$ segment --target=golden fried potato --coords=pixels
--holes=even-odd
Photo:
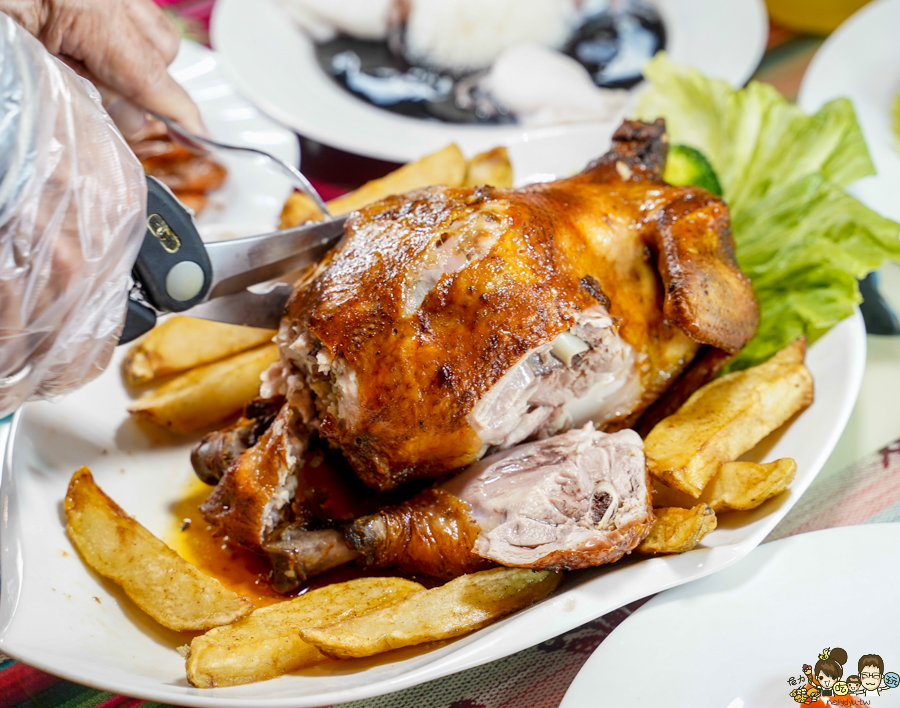
[[[499,618],[542,599],[559,585],[563,575],[558,572],[502,567],[461,576],[440,587],[412,594],[394,605],[321,628],[310,628],[300,631],[303,639],[317,647],[323,654],[337,658],[365,657],[402,647],[460,636],[485,626]]]
[[[723,462],[732,462],[813,401],[813,383],[811,375],[804,364],[805,340],[801,338],[761,365],[721,377],[698,389],[676,413],[660,421],[644,440],[649,472],[667,485],[697,498]]]
[[[180,375],[137,400],[128,408],[129,412],[179,433],[188,433],[204,428],[233,414],[241,409],[258,394],[261,373],[278,359],[277,345],[269,344],[203,366],[197,367]]]
[[[706,503],[716,512],[731,510],[747,510],[755,508],[788,488],[796,473],[796,464],[791,458],[783,458],[770,463],[738,462],[723,463],[715,475],[706,486],[700,496],[696,499],[681,491],[668,487],[658,480],[654,480],[653,489],[654,506],[667,506],[691,509],[699,502]]]
[[[700,504],[691,509],[673,508],[654,508],[657,519],[649,534],[637,548],[639,552],[650,554],[665,554],[680,553],[693,549],[705,535],[716,528],[716,517],[714,512],[707,504]]]
[[[426,156],[415,162],[409,163],[381,178],[368,182],[356,190],[328,202],[329,211],[336,216],[356,210],[389,196],[435,185],[461,186],[466,174],[467,163],[458,147],[453,143],[441,150]],[[282,211],[280,229],[288,228],[310,221],[319,220],[324,217],[312,200],[304,194],[297,192],[289,197]]]
[[[293,599],[256,610],[248,616],[230,625],[214,629],[192,640],[186,666],[188,682],[199,688],[236,685],[269,679],[328,659],[300,637],[300,630],[328,625],[395,604],[411,594],[425,589],[420,584],[400,578],[375,577],[358,579],[326,586]]]
[[[717,473],[704,489],[700,499],[717,512],[725,510],[747,510],[755,508],[768,499],[786,490],[796,474],[797,463],[791,458],[783,458],[773,462],[762,464],[744,461],[723,463]]]
[[[202,573],[128,515],[96,485],[89,469],[83,466],[72,476],[64,503],[68,535],[88,566],[118,584],[137,605],[160,624],[174,630],[205,630],[237,620],[251,612],[253,605],[252,601],[225,588],[217,580]]]
[[[123,374],[130,385],[142,385],[160,377],[184,371],[272,341],[276,331],[228,324],[177,315],[167,320],[153,329],[130,349],[123,362]]]
[[[321,220],[323,215],[313,200],[304,193],[300,192],[293,192],[286,201],[283,207],[280,220],[279,229],[291,228],[308,222]],[[332,203],[328,202],[329,211],[337,217],[338,213],[334,211]]]
[[[468,161],[466,173],[462,186],[467,187],[472,187],[485,184],[500,188],[511,188],[513,184],[513,170],[505,147],[499,147],[477,155]]]

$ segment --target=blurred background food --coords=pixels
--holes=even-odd
[[[202,212],[207,206],[209,193],[221,187],[227,176],[227,170],[222,164],[209,157],[194,154],[172,139],[161,121],[152,120],[145,131],[134,140],[129,143],[144,168],[145,173],[158,179],[164,184],[187,206],[194,210],[195,214]]]
[[[772,20],[794,30],[816,34],[827,34],[835,29],[854,12],[866,4],[870,0],[766,0],[767,7]]]
[[[316,41],[317,63],[342,87],[371,104],[404,115],[456,123],[516,123],[538,125],[586,120],[616,120],[623,114],[625,101],[624,93],[610,89],[629,87],[639,81],[641,64],[666,45],[666,33],[661,18],[651,5],[633,0],[376,0],[360,12],[355,3],[327,4],[319,0],[284,0],[284,5],[301,29]]]

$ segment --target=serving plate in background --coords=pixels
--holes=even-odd
[[[808,113],[813,113],[825,103],[841,96],[851,100],[878,174],[859,180],[847,190],[877,212],[896,221],[900,221],[900,160],[899,141],[892,129],[892,109],[894,101],[900,93],[900,45],[895,31],[900,24],[900,0],[878,0],[865,6],[843,23],[825,42],[813,58],[805,74],[798,96],[798,105]]]
[[[540,136],[556,134],[556,128],[527,129],[521,126],[478,126],[451,124],[406,117],[377,108],[347,93],[321,70],[315,58],[312,41],[302,33],[277,0],[217,0],[211,20],[211,40],[225,72],[246,97],[271,116],[305,136],[345,151],[387,160],[403,162],[411,161],[454,142],[469,156],[524,135],[526,131]],[[696,67],[708,76],[725,79],[739,87],[749,79],[763,55],[768,34],[767,16],[763,0],[649,0],[661,13],[668,33],[667,51],[673,61]]]
[[[116,587],[87,570],[66,537],[61,504],[69,478],[77,467],[88,464],[102,488],[155,534],[164,536],[173,524],[172,510],[193,474],[188,457],[193,438],[175,442],[137,426],[124,411],[130,400],[122,383],[118,367],[123,351],[101,378],[59,402],[27,404],[17,416],[0,483],[0,651],[50,673],[112,692],[181,705],[221,707],[285,708],[320,706],[388,693],[501,658],[562,633],[636,599],[708,575],[737,561],[757,546],[800,497],[824,463],[844,427],[859,389],[865,358],[865,333],[858,313],[842,322],[809,349],[807,360],[816,382],[816,401],[786,428],[762,442],[757,452],[767,460],[788,456],[797,459],[798,472],[790,490],[750,512],[726,515],[698,549],[679,556],[626,560],[609,566],[569,574],[555,596],[468,636],[436,647],[413,648],[368,660],[326,665],[258,684],[202,690],[187,685],[183,660],[174,649],[190,641],[186,636],[162,629],[133,606]],[[582,128],[581,136],[571,132],[542,140],[522,140],[510,146],[510,156],[520,181],[568,175],[608,148],[609,135]]]
[[[594,708],[602,695],[603,704],[639,708],[693,708],[698,705],[734,708],[795,705],[789,694],[798,684],[803,664],[814,664],[824,648],[844,647],[848,655],[844,675],[855,674],[859,657],[872,652],[883,656],[886,672],[897,672],[900,653],[895,624],[867,619],[894,605],[900,570],[884,553],[900,544],[900,524],[872,524],[823,530],[786,538],[760,547],[748,558],[718,574],[656,596],[621,623],[587,660],[568,690],[559,708]],[[900,691],[889,690],[850,705],[900,706]]]
[[[847,191],[878,213],[900,222],[900,142],[892,130],[892,103],[900,93],[900,44],[896,36],[896,28],[900,26],[900,0],[876,0],[861,8],[828,37],[809,65],[799,91],[798,103],[808,114],[818,110],[824,103],[841,96],[851,100],[877,172],[853,184]],[[900,337],[873,336],[869,338],[866,372],[860,396],[847,428],[824,472],[827,477],[836,474],[849,465],[900,437],[900,422],[893,404],[900,395]],[[878,270],[880,292],[895,312],[900,312],[900,264],[888,263]]]

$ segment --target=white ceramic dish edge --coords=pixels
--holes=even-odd
[[[897,633],[890,623],[842,621],[798,624],[798,618],[845,617],[848,607],[864,612],[891,607],[900,575],[896,563],[884,563],[885,551],[900,544],[900,523],[883,523],[824,529],[785,538],[765,545],[724,573],[657,595],[613,630],[582,667],[560,704],[560,708],[595,706],[598,691],[615,704],[641,708],[655,708],[665,695],[665,705],[675,708],[694,708],[702,689],[703,704],[733,708],[791,704],[785,675],[799,676],[802,662],[814,659],[824,645],[846,647],[850,659],[844,672],[851,675],[861,653],[894,651],[883,656],[887,669],[896,669]],[[856,559],[837,574],[829,563],[804,562],[824,554],[832,559]],[[626,674],[637,663],[646,668],[640,685],[631,684]],[[741,642],[710,642],[711,631],[721,631],[741,638]],[[900,696],[890,690],[887,695],[865,703],[900,705]],[[752,657],[747,671],[715,671],[717,667],[736,666]],[[660,644],[660,636],[672,639]],[[670,651],[677,642],[678,652]]]

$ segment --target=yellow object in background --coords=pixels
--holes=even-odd
[[[857,10],[866,4],[869,0],[766,0],[770,18],[775,22],[788,28],[802,32],[816,34],[826,34],[832,31]]]

